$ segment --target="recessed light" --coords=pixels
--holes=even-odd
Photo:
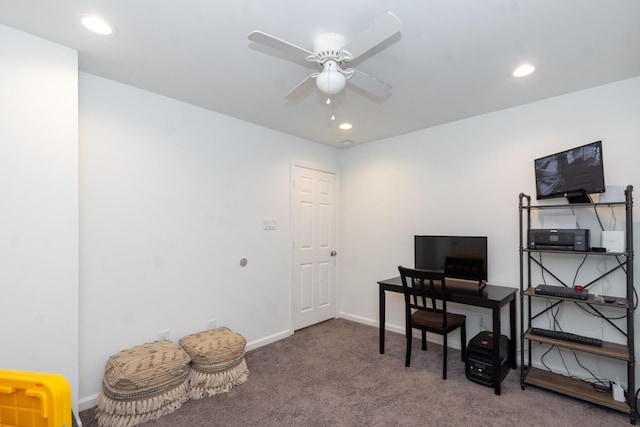
[[[348,130],[352,128],[352,125],[349,123],[343,123],[338,127],[343,130]]]
[[[515,77],[523,77],[529,75],[535,71],[535,67],[533,65],[527,64],[523,64],[515,69],[512,74]]]
[[[114,37],[117,35],[117,31],[114,26],[110,24],[105,20],[95,15],[82,15],[81,20],[82,24],[88,29],[100,35],[107,37]]]

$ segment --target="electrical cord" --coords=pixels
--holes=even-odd
[[[573,303],[587,313],[595,317],[599,317],[604,319],[613,320],[618,320],[622,319],[626,317],[626,315],[622,315],[619,317],[610,317],[588,311],[586,308],[584,308],[580,302],[575,302]],[[585,254],[580,264],[577,268],[573,280],[573,286],[575,286],[579,272],[581,268],[585,263],[589,254]],[[542,253],[538,253],[538,262],[540,267],[542,280],[543,284],[547,284],[545,276],[545,271],[542,265]],[[632,304],[635,310],[638,305],[638,295],[636,290],[634,286],[633,291],[633,299]],[[625,274],[628,274],[623,264],[620,260],[619,257],[615,257],[618,263]]]
[[[590,315],[594,317],[610,320],[618,320],[623,319],[627,317],[627,315],[622,315],[618,317],[612,317],[606,316],[596,313],[590,311],[583,306],[583,304],[577,302],[573,302],[577,307],[585,312],[585,313]]]
[[[555,372],[547,365],[545,358],[553,348],[556,348],[563,366],[567,373],[567,377],[579,380],[591,385],[596,392],[611,392],[611,387],[606,379],[601,379],[596,375],[580,361],[576,352],[573,349],[565,348],[572,352],[577,364],[592,376],[589,378],[581,378],[571,374],[571,371],[567,365],[566,361],[562,352],[562,347],[555,345],[551,345],[540,358],[541,362],[546,369],[551,372]],[[557,317],[560,312],[560,306],[556,306],[555,308],[550,307],[551,303],[548,299],[547,302],[547,313],[550,317],[549,321],[552,323],[552,327],[554,330],[563,331],[561,326]]]
[[[595,215],[601,228],[601,230],[604,230],[604,226],[603,225],[601,219],[597,210],[597,205],[595,205],[593,206]],[[612,216],[614,220],[614,225],[616,221],[617,223],[615,216],[615,211],[612,206],[611,208]]]
[[[545,271],[543,267],[542,269],[542,256],[543,258],[542,252],[539,252],[538,255],[538,263],[540,266],[542,283],[546,285]]]
[[[610,381],[605,379],[599,378],[590,370],[581,363],[576,353],[573,349],[567,349],[572,352],[577,363],[580,367],[589,373],[592,376],[588,378],[582,378],[572,374],[567,365],[561,350],[561,347],[556,345],[550,345],[540,358],[540,361],[547,371],[555,374],[560,375],[583,382],[591,386],[596,393],[612,393],[612,386]],[[557,350],[567,375],[558,374],[549,366],[545,360],[546,357],[555,347]],[[640,393],[640,387],[636,392],[635,396],[636,402],[635,409],[637,418],[640,418],[640,414],[637,403]]]
[[[545,360],[546,356],[555,348],[557,350],[567,375],[563,375],[563,376],[581,381],[592,386],[595,391],[601,393],[611,393],[612,389],[609,380],[598,378],[594,373],[583,365],[579,360],[575,351],[571,349],[566,349],[572,352],[576,361],[581,368],[588,372],[592,376],[589,378],[582,378],[572,374],[566,363],[560,347],[556,345],[551,345],[543,354],[540,359],[541,362],[547,371],[562,376],[549,367]]]
[[[617,218],[615,212],[616,212],[613,206],[611,206],[611,214],[612,222],[610,222],[610,228],[614,230],[617,223]],[[604,231],[604,227],[597,209],[597,205],[593,205],[593,209],[601,229],[601,231]],[[633,291],[633,299],[632,304],[635,310],[638,306],[638,295],[636,290],[634,286]],[[625,269],[623,264],[618,256],[615,256],[616,260],[625,274],[627,274],[627,270]]]
[[[576,273],[575,273],[572,285],[575,287],[578,275],[581,268],[584,264],[585,263],[588,256],[588,254],[585,254],[582,261],[578,267],[576,269]]]

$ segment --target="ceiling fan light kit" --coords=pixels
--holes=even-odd
[[[339,71],[339,67],[335,60],[328,60],[323,64],[324,69],[322,73],[318,74],[316,78],[316,84],[318,89],[324,93],[329,95],[333,95],[343,90],[346,84],[347,77]]]

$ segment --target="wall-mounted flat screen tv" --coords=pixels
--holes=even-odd
[[[589,194],[605,192],[602,152],[602,141],[598,141],[534,160],[537,200],[560,197],[566,197],[570,203],[587,203],[591,202]]]
[[[444,271],[446,258],[449,257],[473,259],[482,259],[481,280],[487,281],[487,236],[449,236],[427,235],[414,235],[415,264],[415,268],[420,269]]]

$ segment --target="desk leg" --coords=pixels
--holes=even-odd
[[[379,324],[380,354],[384,354],[385,338],[385,308],[386,310],[385,292],[383,288],[383,285],[379,285]]]
[[[516,302],[515,297],[510,303],[509,307],[510,313],[510,337],[511,335],[509,350],[509,355],[512,369],[517,369],[516,352]]]
[[[492,327],[493,333],[493,355],[492,359],[493,383],[496,396],[501,394],[501,375],[500,352],[501,325],[500,316],[500,307],[496,307],[492,310],[493,318],[493,323]]]

